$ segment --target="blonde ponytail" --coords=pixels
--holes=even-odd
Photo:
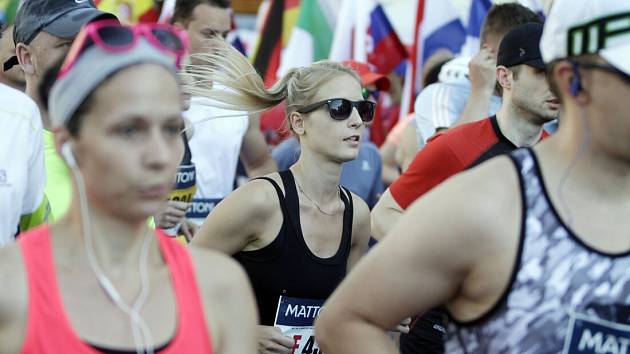
[[[286,100],[286,115],[310,103],[320,86],[327,81],[343,73],[350,75],[360,83],[360,78],[353,69],[331,61],[320,61],[304,67],[292,69],[270,88],[266,88],[262,79],[247,59],[243,55],[222,39],[218,38],[208,40],[209,51],[205,53],[198,53],[191,56],[192,62],[197,64],[186,64],[180,74],[184,83],[183,91],[193,96],[210,98],[213,106],[236,111],[246,111],[252,113],[266,111]]]

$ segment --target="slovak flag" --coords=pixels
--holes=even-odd
[[[388,19],[380,3],[374,7],[370,14],[370,21],[368,29],[368,42],[372,45],[368,47],[367,56],[367,62],[373,65],[378,73],[390,73],[400,65],[408,56],[408,52],[400,40]]]
[[[468,20],[466,41],[461,51],[462,54],[471,57],[479,52],[481,29],[487,13],[492,6],[492,0],[473,0],[472,2]]]
[[[401,113],[405,115],[413,110],[413,100],[422,88],[422,73],[423,65],[430,56],[441,49],[448,49],[454,54],[458,54],[466,39],[467,32],[459,17],[458,12],[453,6],[450,0],[419,0],[417,10],[414,31],[414,42],[411,57],[411,64],[407,71]]]
[[[374,66],[375,70],[380,73],[387,74],[391,72],[408,57],[408,53],[395,31],[381,5],[372,0],[356,0],[344,0],[342,4],[334,34],[333,41],[329,58],[334,61],[355,60],[361,62],[366,62]]]

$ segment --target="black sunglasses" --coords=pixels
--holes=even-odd
[[[335,98],[314,103],[297,110],[297,112],[304,114],[309,113],[325,105],[328,107],[329,113],[332,119],[341,121],[347,119],[351,116],[353,108],[355,107],[361,119],[364,123],[368,123],[372,121],[374,117],[376,103],[367,100],[353,101],[342,98]]]

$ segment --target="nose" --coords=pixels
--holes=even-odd
[[[360,116],[356,107],[353,107],[350,117],[348,119],[348,123],[351,128],[358,128],[364,124]]]

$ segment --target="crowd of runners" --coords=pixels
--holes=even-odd
[[[439,52],[425,64],[424,88],[415,100],[415,113],[392,126],[384,142],[371,141],[370,127],[385,114],[378,96],[394,97],[396,81],[365,63],[324,61],[290,69],[272,85],[266,84],[247,58],[225,40],[232,26],[230,0],[178,0],[169,23],[122,24],[115,15],[97,9],[91,0],[23,0],[12,25],[2,26],[0,90],[0,315],[0,353],[163,353],[271,354],[630,353],[630,0],[555,0],[544,17],[517,3],[494,4],[482,23],[479,52],[471,59]],[[281,111],[288,136],[277,146],[271,146],[260,128],[260,114]],[[238,165],[248,180],[239,184]]]

